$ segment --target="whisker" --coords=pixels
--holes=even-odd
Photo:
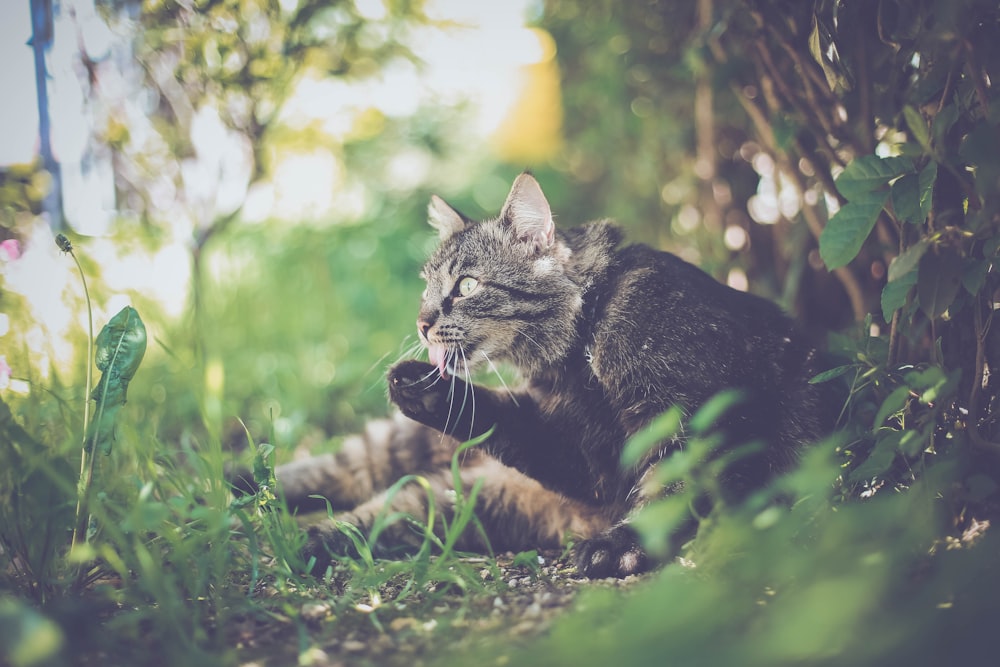
[[[456,379],[453,373],[450,377],[450,384],[448,392],[448,413],[447,413],[443,432],[448,434],[448,425],[450,424],[454,406],[455,388]],[[454,349],[448,349],[444,358],[446,369],[455,353]],[[457,421],[458,417],[456,417],[456,427],[457,425]]]
[[[476,408],[475,401],[475,390],[471,378],[471,374],[469,364],[462,346],[459,349],[462,355],[465,374],[466,387],[471,395],[471,410],[469,430],[467,440],[471,440],[473,436],[475,421]]]
[[[484,351],[480,350],[480,352],[500,382],[503,388],[510,397],[516,407],[520,407],[519,402],[504,380],[502,376],[492,361]]]
[[[545,352],[545,348],[533,338],[527,334],[522,331],[518,331],[518,334],[522,336],[535,345],[540,351]]]

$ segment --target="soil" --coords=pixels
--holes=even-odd
[[[624,579],[591,580],[580,577],[565,554],[558,552],[540,552],[537,566],[515,562],[513,553],[497,556],[499,582],[492,579],[497,571],[487,567],[486,559],[466,559],[466,563],[482,562],[481,577],[488,583],[484,591],[440,590],[425,596],[409,596],[401,603],[361,604],[337,612],[335,602],[324,602],[321,595],[298,606],[299,624],[286,617],[271,615],[242,621],[236,629],[239,664],[244,667],[298,664],[331,667],[365,666],[370,665],[420,667],[489,646],[518,647],[546,633],[555,619],[572,607],[581,590],[597,587],[628,588],[643,578],[634,576]],[[507,664],[502,650],[496,656],[497,665]],[[392,590],[382,593],[389,600]]]

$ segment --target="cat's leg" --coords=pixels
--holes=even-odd
[[[505,421],[511,399],[488,389],[473,385],[455,377],[445,380],[438,373],[437,368],[424,362],[410,360],[398,363],[389,372],[388,379],[390,398],[407,417],[459,439],[470,439],[480,435],[499,422]]]
[[[346,437],[337,451],[279,465],[275,471],[279,488],[290,510],[304,512],[326,509],[328,500],[332,510],[339,511],[357,506],[388,487],[405,474],[439,468],[450,462],[456,443],[439,432],[399,415],[390,419],[374,420],[368,423],[361,433]],[[251,473],[241,469],[230,474],[230,481],[238,493],[255,493],[257,489]]]
[[[389,371],[390,399],[410,418],[460,439],[470,439],[494,429],[484,448],[504,464],[514,468],[554,490],[585,501],[592,500],[594,487],[588,463],[582,456],[577,442],[569,442],[562,435],[569,431],[566,423],[559,423],[541,414],[532,398],[524,393],[501,392],[470,384],[457,378],[442,380],[434,366],[420,361],[403,361]]]
[[[462,492],[466,498],[479,479],[482,485],[475,499],[475,514],[482,529],[470,522],[458,537],[454,547],[459,550],[483,553],[559,547],[566,538],[586,539],[600,534],[609,527],[609,520],[596,508],[547,489],[536,481],[478,452],[469,452],[474,460],[460,469]],[[350,523],[370,540],[377,525],[379,529],[376,541],[368,544],[375,555],[387,555],[400,551],[415,552],[423,542],[429,509],[429,494],[433,494],[435,510],[439,513],[434,522],[437,538],[444,541],[442,517],[452,526],[457,499],[451,469],[444,468],[421,476],[426,486],[414,480],[401,487],[393,494],[383,493],[348,512],[337,515],[333,521],[324,521],[309,528],[309,537],[303,554],[306,559],[315,558],[314,573],[321,573],[335,556],[357,556],[351,540],[336,522]],[[410,517],[380,524],[381,518],[394,515]]]

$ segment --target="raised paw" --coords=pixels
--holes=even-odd
[[[634,531],[627,526],[622,525],[611,529],[598,537],[582,541],[574,549],[574,559],[579,573],[589,578],[623,577],[644,572],[650,569],[653,563],[643,550]]]
[[[441,378],[437,368],[427,363],[411,360],[398,363],[390,369],[388,376],[390,398],[407,417],[439,430],[444,430],[448,419],[451,398],[457,394],[462,395],[463,387],[456,389],[454,385],[462,381],[453,378],[447,381]]]

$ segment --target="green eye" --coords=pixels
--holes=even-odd
[[[465,297],[472,293],[477,287],[479,283],[477,279],[467,276],[460,278],[457,284],[458,292],[460,296]]]

